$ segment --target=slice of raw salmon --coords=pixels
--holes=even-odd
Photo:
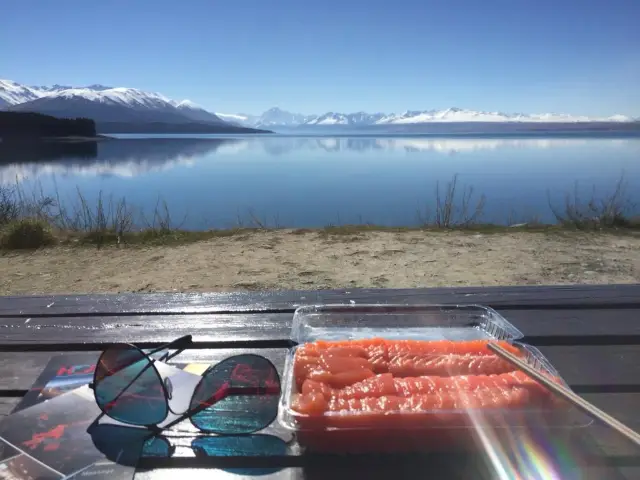
[[[456,354],[419,354],[408,353],[395,355],[389,362],[388,370],[395,377],[407,377],[433,375],[438,376],[467,375],[471,374],[484,375],[498,374],[515,371],[516,367],[496,355]]]
[[[403,397],[392,395],[383,395],[378,397],[346,398],[333,397],[329,401],[320,393],[315,392],[297,395],[293,405],[294,409],[300,413],[308,415],[321,415],[326,412],[340,412],[344,414],[369,414],[382,415],[394,412],[405,413],[433,413],[439,411],[502,409],[506,410],[525,407],[530,403],[531,398],[530,393],[525,387],[515,387],[507,390],[501,391],[491,388],[483,388],[470,392],[458,392],[444,391],[428,394],[418,394],[408,397]]]
[[[416,395],[433,394],[443,392],[471,392],[484,389],[492,389],[501,394],[515,387],[522,387],[534,391],[539,390],[541,397],[549,395],[546,389],[522,372],[518,371],[497,375],[466,375],[449,377],[427,376],[421,377],[395,378],[390,374],[379,374],[375,376],[342,388],[333,388],[324,383],[309,379],[304,382],[301,390],[303,394],[314,392],[321,392],[327,399],[334,398],[350,399],[355,398],[377,397],[389,395],[404,397],[410,397]]]
[[[397,376],[464,374],[468,373],[489,374],[500,373],[514,370],[509,363],[501,359],[487,348],[487,341],[483,340],[460,342],[448,341],[388,340],[376,338],[359,340],[327,342],[320,341],[304,344],[298,348],[294,361],[294,372],[299,388],[311,371],[322,367],[329,373],[342,372],[359,364],[376,373],[391,373]],[[520,350],[507,342],[499,342],[504,348],[521,356]]]
[[[333,388],[342,388],[375,376],[374,372],[368,369],[358,369],[340,372],[338,373],[331,373],[323,369],[317,369],[310,372],[307,378],[315,381],[324,383]]]

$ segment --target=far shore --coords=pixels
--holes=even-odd
[[[358,231],[321,229],[317,230],[250,230],[246,229],[191,242],[128,245],[111,243],[105,246],[64,244],[30,251],[0,251],[0,295],[144,292],[196,292],[209,291],[356,288],[403,288],[449,286],[463,286],[638,283],[640,279],[640,234],[636,231],[624,233],[585,232],[568,230],[545,230],[529,231],[503,229],[499,231],[421,230]]]
[[[114,140],[117,138],[99,134],[94,136],[48,136],[44,137],[36,136],[22,136],[0,137],[0,142],[4,142],[7,144],[15,144],[19,145],[24,143],[41,142],[71,143],[80,142],[93,142],[107,140]]]

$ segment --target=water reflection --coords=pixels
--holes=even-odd
[[[314,151],[332,153],[359,152],[363,153],[374,152],[437,152],[445,154],[514,148],[521,149],[548,149],[564,147],[586,147],[595,140],[584,138],[578,139],[548,138],[477,138],[389,137],[273,137],[250,140],[243,140],[235,145],[234,152],[259,151],[272,155],[286,155],[298,150],[303,151]],[[607,139],[608,145],[623,147],[634,141],[631,139]]]
[[[100,197],[122,199],[147,215],[157,207],[158,197],[167,202],[171,215],[185,229],[234,227],[250,211],[270,225],[310,228],[332,224],[367,222],[392,226],[415,225],[422,214],[433,212],[438,184],[443,187],[455,175],[459,176],[459,197],[466,187],[473,188],[474,197],[487,196],[481,221],[502,223],[513,217],[526,221],[534,217],[542,221],[556,221],[548,204],[563,205],[565,194],[573,192],[577,182],[585,195],[590,195],[594,186],[599,196],[606,195],[624,173],[631,202],[640,202],[640,138],[481,137],[387,136],[274,136],[139,138],[120,139],[98,142],[95,156],[69,155],[61,158],[50,153],[41,157],[13,157],[5,164],[0,163],[0,185],[14,184],[18,180],[28,196],[32,191],[58,199],[67,208],[75,208],[79,190],[91,205]]]
[[[603,140],[584,138],[448,138],[418,136],[370,137],[274,137],[201,138],[176,138],[122,139],[71,144],[53,144],[43,147],[15,150],[0,149],[0,184],[7,184],[22,180],[54,175],[63,177],[84,176],[100,176],[133,177],[155,172],[167,171],[178,166],[191,166],[206,159],[211,154],[240,157],[250,155],[286,156],[296,152],[303,155],[316,153],[339,154],[380,153],[407,154],[426,152],[451,155],[504,149],[529,150],[547,150],[559,148],[583,148]],[[606,139],[608,147],[627,148],[639,140],[631,139]]]
[[[6,163],[0,167],[0,184],[10,184],[28,178],[32,179],[47,175],[68,176],[106,176],[133,177],[144,174],[169,170],[179,165],[193,165],[198,159],[216,151],[224,146],[232,146],[243,142],[237,139],[119,139],[97,142],[85,142],[74,144],[50,144],[47,149],[30,150],[27,154],[22,150],[6,156],[0,164]],[[88,155],[77,154],[84,152]],[[27,161],[19,161],[26,158]]]

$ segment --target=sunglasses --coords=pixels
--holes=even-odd
[[[183,412],[174,412],[169,403],[173,395],[173,387],[168,379],[163,380],[156,366],[156,361],[166,362],[180,353],[192,343],[191,335],[187,335],[148,352],[130,344],[117,344],[104,350],[97,362],[92,383],[90,385],[102,414],[96,421],[104,415],[125,424],[144,427],[155,432],[168,429],[187,418],[201,432],[221,434],[248,434],[263,429],[276,419],[280,392],[280,378],[276,368],[267,358],[253,354],[235,355],[209,367],[202,375],[193,392],[187,410]],[[179,416],[161,429],[158,425],[168,418],[169,413]]]

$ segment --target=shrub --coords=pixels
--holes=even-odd
[[[636,205],[632,203],[627,192],[627,185],[622,174],[613,191],[602,198],[597,198],[594,186],[591,196],[585,201],[580,198],[577,183],[573,196],[566,194],[564,210],[555,208],[551,205],[549,193],[547,193],[550,207],[559,224],[569,227],[586,230],[598,230],[608,228],[633,228],[633,213],[636,209]]]
[[[0,246],[7,249],[35,249],[51,245],[55,243],[55,239],[48,224],[42,220],[29,218],[13,221],[4,227],[0,236]]]

